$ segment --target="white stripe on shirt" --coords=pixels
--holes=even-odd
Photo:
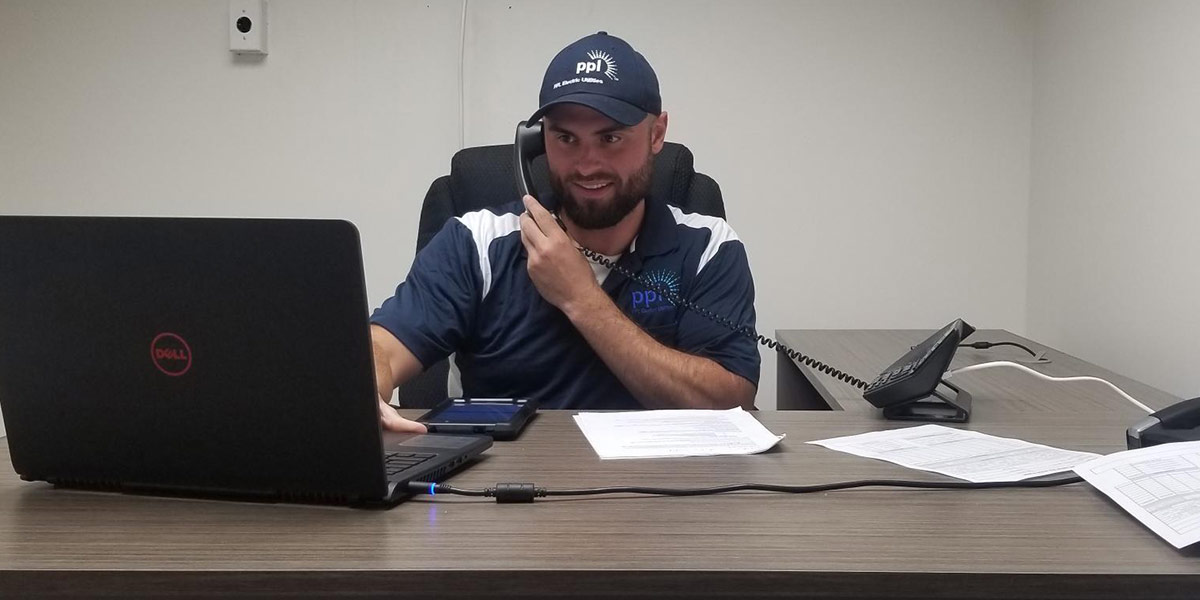
[[[492,275],[490,263],[489,249],[492,242],[520,230],[520,218],[519,214],[507,213],[499,216],[487,209],[476,211],[455,218],[468,228],[476,245],[479,258],[479,263],[483,286],[481,300],[487,296],[492,285]]]
[[[701,256],[697,266],[698,274],[716,254],[723,243],[731,241],[740,241],[737,235],[724,219],[697,213],[683,213],[678,207],[668,206],[677,224],[697,229],[707,228],[711,231],[706,247]]]

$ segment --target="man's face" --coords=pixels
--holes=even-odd
[[[575,104],[562,104],[551,109],[545,116],[546,151],[551,184],[560,200],[560,208],[573,223],[584,229],[602,229],[614,226],[633,210],[648,192],[653,168],[653,158],[661,149],[665,138],[666,114],[649,116],[636,126],[625,126],[588,107]]]

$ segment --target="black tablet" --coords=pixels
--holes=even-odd
[[[514,439],[536,412],[537,402],[531,399],[461,398],[449,398],[416,420],[425,424],[429,432],[438,433],[470,433],[491,435],[495,439]]]

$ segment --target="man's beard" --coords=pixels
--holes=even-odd
[[[550,177],[551,185],[559,200],[559,207],[576,226],[587,230],[604,229],[614,226],[630,213],[648,193],[653,171],[653,155],[649,155],[642,167],[625,180],[618,180],[613,173],[604,173],[588,178],[612,181],[616,189],[612,200],[606,203],[598,202],[581,202],[572,194],[570,184],[582,178],[572,176],[566,179],[562,178],[551,172]]]

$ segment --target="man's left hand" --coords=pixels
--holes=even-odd
[[[556,218],[531,196],[527,195],[523,199],[527,211],[520,216],[522,242],[528,255],[527,266],[530,277],[538,291],[546,301],[565,312],[572,301],[578,301],[600,290],[587,260],[578,250],[575,243],[562,228]]]

